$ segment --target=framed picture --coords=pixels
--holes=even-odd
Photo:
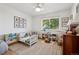
[[[26,28],[27,23],[25,22],[27,22],[25,18],[24,21],[24,28]]]
[[[19,28],[20,26],[20,17],[16,16],[14,16],[14,28]]]
[[[69,19],[72,20],[73,20],[73,15],[70,15]]]
[[[69,17],[63,17],[61,18],[62,22],[61,26],[62,24],[62,27],[67,27],[67,24],[69,20]]]
[[[26,26],[26,19],[16,16],[14,16],[14,28],[25,28]]]
[[[24,28],[24,19],[22,18],[20,18],[20,28]]]

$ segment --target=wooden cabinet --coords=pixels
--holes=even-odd
[[[79,54],[79,36],[73,35],[69,35],[65,34],[64,36],[63,34],[63,54],[66,55],[72,55]]]

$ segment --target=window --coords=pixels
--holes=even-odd
[[[59,27],[59,18],[54,18],[50,19],[51,20],[47,19],[43,20],[43,26],[45,26],[49,28],[50,29],[55,29]]]
[[[55,19],[50,19],[50,29],[55,29],[59,27],[59,19],[57,18],[53,18]]]

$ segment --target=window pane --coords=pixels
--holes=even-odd
[[[57,18],[53,18],[55,19],[50,19],[50,29],[55,29],[59,27],[59,19]]]

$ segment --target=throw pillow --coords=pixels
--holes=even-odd
[[[26,33],[25,32],[21,32],[19,36],[21,38],[23,38],[24,37]]]

